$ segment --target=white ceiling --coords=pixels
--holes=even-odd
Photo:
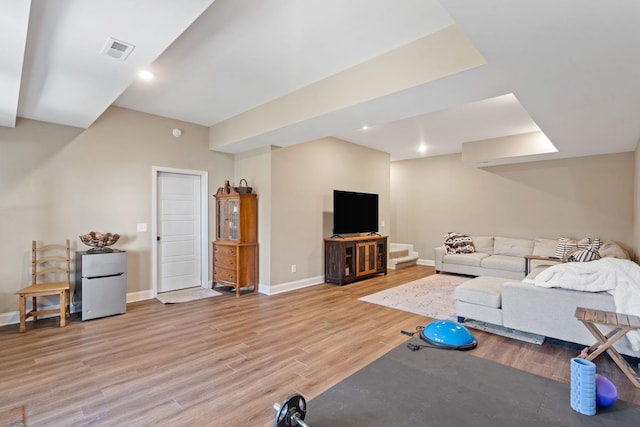
[[[181,0],[92,0],[2,0],[0,8],[0,126],[15,127],[17,117],[88,128],[111,104],[206,126],[213,125],[457,23],[486,60],[486,65],[388,96],[362,103],[355,111],[338,112],[322,120],[321,136],[333,136],[390,153],[393,160],[460,152],[464,142],[542,130],[559,151],[536,158],[555,158],[632,151],[640,137],[640,78],[640,2],[629,0],[610,2],[577,0],[516,2],[503,0]],[[125,62],[116,60],[100,53],[109,36],[136,46]],[[318,136],[318,122],[296,123],[294,144]],[[157,75],[151,83],[137,80],[137,72],[146,67]],[[425,155],[417,150],[422,142],[429,147]]]

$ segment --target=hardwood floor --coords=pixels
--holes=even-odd
[[[273,403],[282,401],[291,393],[301,393],[309,400],[406,340],[400,329],[411,330],[428,322],[424,317],[359,301],[359,297],[434,273],[433,267],[415,266],[342,287],[324,284],[273,296],[248,294],[237,297],[233,294],[188,303],[168,305],[152,300],[128,304],[127,314],[84,322],[73,316],[66,328],[57,328],[57,319],[47,319],[27,324],[27,333],[18,334],[18,324],[0,327],[0,410],[24,404],[28,426],[125,425],[157,425],[264,426],[273,425]],[[551,341],[541,346],[524,343],[477,331],[472,331],[480,344],[469,353],[563,382],[569,383],[569,362],[581,348]],[[616,383],[620,398],[640,404],[640,393],[605,354],[597,359],[598,371]],[[314,411],[312,399],[307,410]]]

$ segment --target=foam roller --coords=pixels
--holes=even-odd
[[[593,362],[578,358],[571,358],[571,408],[580,413],[586,415],[595,415],[596,411],[596,366]]]

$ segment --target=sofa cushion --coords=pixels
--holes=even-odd
[[[471,236],[476,252],[480,252],[488,254],[493,254],[494,240],[494,236]]]
[[[456,300],[475,304],[493,308],[501,308],[501,296],[502,286],[506,279],[502,278],[487,276],[481,276],[465,282],[455,288],[454,293]]]
[[[496,255],[502,255],[524,257],[524,255],[532,254],[534,246],[534,241],[531,239],[523,239],[502,237],[496,236],[494,239],[494,248],[493,253]]]
[[[525,278],[526,279],[531,280],[535,279],[535,277],[547,268],[550,266],[546,265],[540,265],[538,266],[532,267],[529,273]]]
[[[525,268],[525,259],[522,257],[518,257],[502,255],[492,255],[492,256],[485,258],[481,260],[480,266],[484,268],[500,270],[519,272],[524,272]]]
[[[538,256],[553,257],[555,254],[556,249],[558,245],[558,240],[554,239],[536,238],[534,242],[534,246],[533,250],[532,255]]]
[[[487,258],[490,256],[484,253],[474,252],[476,253],[462,254],[447,254],[442,262],[447,263],[471,266],[480,266],[483,259]]]
[[[619,244],[611,241],[606,241],[599,249],[599,253],[601,257],[611,257],[623,259],[630,259],[629,255],[626,250],[622,248]]]

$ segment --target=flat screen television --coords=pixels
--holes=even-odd
[[[334,190],[333,195],[333,235],[360,233],[376,233],[378,230],[378,212],[379,208],[378,201],[378,194],[346,191],[338,190]]]

